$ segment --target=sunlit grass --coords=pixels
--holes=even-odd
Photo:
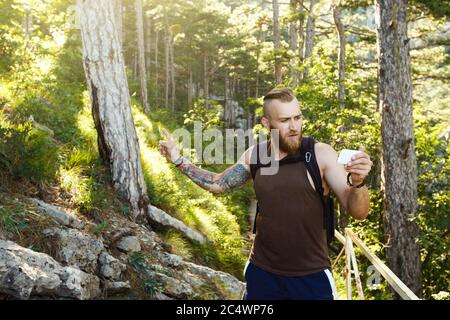
[[[186,217],[186,221],[191,225],[195,225],[196,229],[201,232],[205,234],[213,234],[217,232],[218,232],[217,227],[218,226],[215,226],[211,220],[211,216],[207,213],[205,209],[198,207],[194,207],[194,208],[191,212],[191,214],[187,214]]]
[[[194,184],[191,180],[179,171],[160,154],[158,148],[160,124],[152,122],[134,105],[133,113],[140,145],[142,163],[151,203],[184,222],[188,226],[201,232],[213,243],[215,249],[218,250],[216,259],[229,271],[240,272],[245,260],[242,251],[243,244],[237,219],[218,197]],[[183,239],[174,238],[179,242]],[[180,244],[180,249],[185,247]]]
[[[94,195],[95,191],[94,188],[95,184],[95,180],[90,177],[84,176],[81,167],[76,166],[70,169],[60,168],[59,173],[59,179],[61,188],[70,195],[73,202],[81,212],[91,210],[94,206],[95,199]]]
[[[92,115],[91,105],[88,91],[84,91],[82,100],[83,106],[82,110],[78,113],[76,121],[77,123],[77,127],[80,131],[84,138],[89,141],[94,145],[96,144],[97,134],[94,124],[93,120]]]
[[[11,99],[11,93],[6,82],[5,82],[0,79],[0,102],[1,100],[10,101]]]
[[[172,250],[173,253],[187,260],[191,260],[193,256],[193,254],[189,244],[181,235],[171,230],[166,233],[165,238],[166,242],[171,246]]]

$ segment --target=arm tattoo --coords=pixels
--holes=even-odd
[[[212,192],[223,192],[235,187],[237,187],[245,183],[250,177],[250,173],[245,169],[244,165],[240,164],[235,165],[222,176],[218,179],[219,174],[208,171],[197,167],[185,159],[184,158],[182,164],[178,168],[193,181],[198,185],[203,188]]]
[[[218,183],[221,186],[226,190],[228,190],[232,188],[240,186],[246,182],[249,178],[250,174],[242,164],[238,164],[234,166],[231,169],[225,173]]]

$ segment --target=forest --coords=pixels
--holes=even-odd
[[[366,181],[370,195],[369,215],[363,222],[354,219],[335,201],[336,230],[344,235],[349,228],[419,299],[450,300],[450,2],[443,0],[5,0],[0,0],[0,300],[41,298],[108,299],[240,299],[244,283],[243,271],[254,239],[252,228],[255,206],[255,194],[252,181],[220,195],[201,189],[159,153],[159,141],[164,139],[163,128],[171,132],[183,129],[192,134],[192,143],[181,147],[184,155],[203,169],[219,173],[238,160],[243,150],[232,147],[233,162],[208,163],[198,149],[207,150],[213,139],[194,140],[198,124],[223,136],[228,132],[249,131],[256,137],[266,132],[261,123],[264,95],[275,87],[291,87],[297,98],[304,118],[302,133],[332,146],[335,150],[363,148],[374,163]],[[389,300],[402,298],[355,244],[352,273],[342,245],[337,238],[328,247],[338,294],[343,299]],[[81,287],[67,289],[65,274],[76,278]],[[347,287],[349,274],[354,276],[352,288]],[[50,271],[40,262],[54,265]],[[22,275],[23,264],[31,271]]]

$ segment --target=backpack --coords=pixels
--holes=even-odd
[[[324,197],[324,193],[320,171],[316,158],[314,149],[315,141],[313,137],[304,137],[303,136],[299,155],[288,159],[283,164],[303,161],[314,183],[315,189],[322,201],[324,221],[324,228],[326,229],[327,243],[330,243],[334,238],[335,219],[334,206],[334,201],[330,194]],[[261,164],[259,157],[259,148],[266,143],[256,144],[256,163],[251,161],[250,167],[253,180],[255,179],[256,171],[262,167],[268,166],[271,164]],[[256,234],[256,219],[259,212],[259,204],[257,203],[256,208],[256,212],[253,229],[253,233]]]

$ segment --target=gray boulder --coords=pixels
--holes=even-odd
[[[60,224],[69,227],[81,229],[84,227],[84,223],[75,216],[66,212],[59,208],[53,205],[45,203],[44,201],[34,198],[30,199],[36,206],[39,212],[44,215],[49,216],[55,220]]]
[[[28,299],[32,296],[54,296],[66,298],[81,299],[92,299],[99,296],[101,292],[99,287],[100,281],[98,277],[84,272],[74,267],[66,267],[62,266],[51,257],[46,254],[37,252],[20,246],[13,242],[9,241],[0,240],[0,292],[11,295],[16,298],[21,299]]]
[[[92,236],[75,229],[48,228],[43,231],[44,235],[49,238],[52,238],[52,243],[54,243],[54,249],[56,253],[54,256],[57,260],[65,265],[70,265],[79,267],[83,271],[94,274],[97,273],[98,259],[101,252],[105,250],[102,240],[95,238]]]
[[[99,271],[99,276],[107,279],[114,280],[120,280],[123,272],[126,270],[126,265],[121,262],[117,259],[105,251],[103,251],[100,255],[98,260],[100,268]]]
[[[171,216],[162,210],[149,204],[148,209],[148,216],[151,220],[156,222],[162,225],[171,227],[176,229],[184,233],[188,237],[201,243],[205,243],[207,240],[202,234],[195,230],[187,226],[181,221]]]
[[[137,252],[141,251],[141,246],[139,240],[136,236],[126,236],[121,239],[121,240],[117,242],[116,247],[120,250],[127,253],[130,252]]]

